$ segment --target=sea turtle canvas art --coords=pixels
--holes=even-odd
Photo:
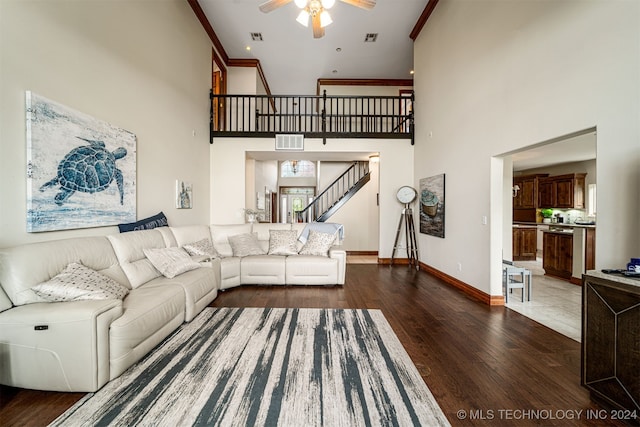
[[[89,193],[95,193],[105,190],[115,180],[119,190],[121,206],[123,202],[123,174],[116,166],[116,160],[125,157],[127,153],[126,148],[120,147],[112,152],[106,151],[105,142],[76,137],[89,143],[72,149],[59,163],[56,177],[41,186],[39,191],[45,191],[48,187],[60,186],[60,191],[55,197],[55,203],[59,205],[63,204],[67,198],[77,191]]]
[[[136,221],[136,138],[134,134],[35,94],[27,91],[26,101],[27,109],[27,206],[27,231],[34,232],[106,226]]]

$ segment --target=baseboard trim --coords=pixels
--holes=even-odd
[[[445,273],[421,262],[419,264],[421,270],[438,278],[448,284],[460,290],[471,297],[491,306],[504,306],[504,296],[500,295],[490,295],[468,284]]]
[[[574,277],[572,276],[569,281],[573,284],[575,285],[582,286],[582,279],[580,278]]]
[[[371,255],[371,256],[375,255],[377,256],[378,255],[378,251],[346,251],[347,255],[358,255],[367,256]]]

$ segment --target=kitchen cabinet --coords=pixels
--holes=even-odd
[[[585,173],[578,173],[574,174],[569,174],[540,178],[538,181],[538,207],[545,208],[578,209],[584,209],[585,205]]]
[[[538,207],[538,182],[539,178],[548,176],[548,174],[537,174],[535,175],[517,176],[513,178],[513,186],[518,186],[519,190],[513,200],[513,209],[534,209]]]
[[[513,249],[512,253],[513,261],[519,261],[536,260],[537,242],[537,227],[513,227],[512,235]]]
[[[566,279],[570,279],[572,275],[573,265],[573,233],[546,231],[543,237],[543,267],[546,274]]]
[[[640,334],[640,284],[638,280],[617,275],[609,275],[596,271],[590,271],[583,276],[582,331],[581,355],[582,359],[581,384],[589,390],[592,395],[605,400],[616,408],[631,411],[636,415],[640,413]],[[638,418],[629,423],[635,425]]]

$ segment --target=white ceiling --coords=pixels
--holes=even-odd
[[[413,66],[413,42],[409,36],[429,0],[378,0],[373,10],[365,10],[339,1],[329,10],[334,22],[325,28],[325,36],[314,40],[311,27],[305,27],[295,21],[299,10],[293,2],[266,14],[259,11],[258,6],[267,0],[198,0],[210,23],[229,57],[235,59],[259,59],[272,95],[315,95],[317,78],[349,79],[410,79]],[[366,33],[379,33],[375,43],[364,43]],[[262,33],[263,42],[252,42],[250,34],[254,32]],[[246,51],[248,45],[252,50]]]
[[[513,171],[520,171],[566,163],[590,160],[596,159],[596,131],[590,131],[586,133],[582,133],[539,144],[532,147],[512,154],[513,166]]]

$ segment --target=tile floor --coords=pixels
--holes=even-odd
[[[535,261],[518,261],[513,264],[517,266],[526,268],[532,271],[532,297],[530,301],[521,302],[521,289],[513,289],[508,302],[505,306],[562,334],[579,342],[581,341],[581,306],[582,290],[580,286],[561,280],[554,279],[544,275],[541,260]]]

